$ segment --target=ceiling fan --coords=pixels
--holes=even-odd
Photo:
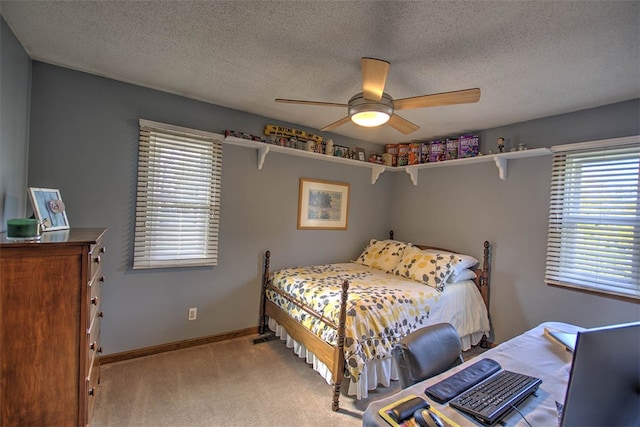
[[[408,134],[418,130],[418,126],[396,114],[395,111],[436,106],[451,105],[477,102],[480,98],[480,89],[478,88],[418,96],[394,100],[384,89],[390,65],[388,61],[372,58],[362,57],[361,61],[362,75],[362,91],[351,98],[348,104],[276,98],[274,102],[348,108],[348,115],[335,122],[328,125],[320,130],[325,131],[332,130],[350,121],[358,125],[366,127],[374,127],[387,123],[395,129],[404,134]]]

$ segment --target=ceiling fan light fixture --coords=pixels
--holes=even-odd
[[[361,92],[350,99],[348,104],[349,116],[354,123],[360,126],[367,127],[375,127],[386,123],[393,114],[393,100],[387,93],[383,94],[380,101],[367,100]]]
[[[395,114],[394,111],[449,105],[474,103],[479,101],[481,92],[479,88],[461,90],[404,98],[395,100],[384,91],[390,62],[379,59],[363,57],[361,61],[363,91],[352,97],[347,105],[337,103],[275,98],[275,102],[338,107],[348,106],[348,115],[322,128],[321,131],[331,131],[351,121],[355,124],[364,127],[376,127],[387,123],[396,130],[406,135],[419,130],[419,126],[400,116]]]
[[[362,111],[364,112],[357,113],[351,116],[351,120],[356,124],[360,126],[367,127],[374,127],[379,126],[385,123],[389,120],[390,116],[384,112],[372,111]]]

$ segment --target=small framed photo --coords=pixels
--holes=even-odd
[[[354,154],[355,154],[354,158],[357,160],[361,161],[365,161],[366,159],[365,153],[365,149],[360,147],[354,147]]]
[[[64,203],[62,201],[59,189],[39,188],[29,187],[29,194],[33,208],[35,217],[42,225],[42,230],[47,231],[69,229],[69,223],[67,217]]]
[[[346,230],[348,225],[349,184],[335,182],[315,180],[301,178],[299,188],[298,229]]]
[[[345,158],[349,158],[349,154],[350,152],[349,147],[337,145],[334,145],[334,156],[337,157]]]

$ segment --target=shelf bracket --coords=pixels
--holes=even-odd
[[[259,147],[257,154],[258,154],[258,170],[261,170],[263,166],[266,156],[269,152],[269,145],[265,144],[264,146]]]
[[[495,156],[494,159],[497,167],[499,171],[499,176],[501,180],[506,180],[508,159],[499,156]]]
[[[418,169],[414,168],[409,168],[408,166],[405,170],[405,172],[409,175],[414,186],[417,186],[418,184]]]
[[[376,183],[380,175],[385,171],[385,167],[381,165],[376,165],[372,167],[372,174],[371,183],[374,184]]]

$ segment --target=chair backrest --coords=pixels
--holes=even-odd
[[[405,337],[391,350],[398,368],[399,378],[401,387],[404,388],[439,374],[463,362],[460,339],[454,327],[448,323],[439,323],[416,330]]]

